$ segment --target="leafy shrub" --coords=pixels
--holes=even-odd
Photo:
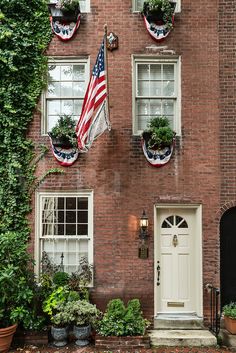
[[[57,286],[62,286],[67,285],[69,280],[70,276],[69,274],[65,272],[59,271],[60,272],[56,272],[53,277],[53,283]]]
[[[146,329],[150,324],[147,320],[143,318],[140,303],[138,299],[133,299],[129,301],[127,307],[126,307],[121,299],[113,299],[108,303],[106,311],[103,316],[103,318],[99,321],[97,325],[97,329],[98,333],[104,336],[126,336],[143,335]]]
[[[236,319],[236,302],[231,302],[231,303],[224,306],[223,308],[223,312],[224,316],[231,317],[229,318]]]
[[[143,137],[144,139],[147,143],[147,147],[150,149],[161,149],[165,147],[170,146],[175,136],[175,132],[171,129],[169,125],[169,121],[166,117],[162,116],[158,117],[156,117],[150,120],[148,127],[143,133]]]
[[[143,11],[142,11],[145,15],[150,11],[159,11],[163,12],[163,21],[169,26],[167,27],[172,27],[172,17],[174,12],[174,8],[171,5],[170,1],[168,0],[146,0],[145,2],[144,0]]]
[[[59,0],[59,1],[56,7],[61,9],[62,11],[67,13],[67,12],[71,13],[69,12],[74,12],[78,9],[79,5],[79,0]]]
[[[75,129],[76,123],[72,116],[66,115],[61,115],[58,120],[55,126],[54,126],[49,134],[52,138],[61,139],[70,142],[72,146],[76,147],[77,145],[77,140],[75,132]]]
[[[70,322],[77,326],[94,325],[99,317],[100,313],[100,312],[96,307],[96,305],[90,303],[86,300],[78,300],[76,301],[71,301],[66,303],[64,308],[64,312],[66,312],[70,318]]]

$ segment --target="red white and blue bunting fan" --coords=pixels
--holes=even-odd
[[[143,152],[147,160],[152,166],[157,167],[161,167],[168,163],[173,153],[174,147],[174,139],[173,142],[171,145],[160,150],[161,149],[156,150],[148,149],[146,143],[144,139],[142,137],[141,141]]]
[[[55,158],[59,163],[61,165],[65,167],[70,166],[76,161],[79,155],[79,152],[77,148],[75,147],[66,148],[62,147],[55,146],[52,142],[52,140],[50,136],[49,135],[52,151]]]
[[[169,34],[173,28],[174,27],[164,23],[160,24],[157,24],[153,22],[148,22],[148,21],[145,15],[143,16],[144,20],[145,26],[147,30],[151,37],[157,41],[161,41],[165,39]],[[172,21],[172,26],[174,23],[174,16],[173,14]]]
[[[80,24],[81,18],[81,14],[79,13],[76,21],[74,22],[67,22],[56,20],[54,20],[52,16],[50,16],[50,20],[51,26],[53,33],[63,41],[66,41],[71,39],[75,33],[78,28]]]

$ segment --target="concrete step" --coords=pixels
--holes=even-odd
[[[172,314],[174,315],[168,314],[161,314],[154,318],[154,328],[157,329],[176,329],[185,330],[189,329],[196,330],[200,330],[204,329],[203,322],[202,318],[198,317],[195,315],[178,315]]]
[[[215,336],[207,330],[150,330],[148,333],[150,337],[151,345],[154,346],[210,346],[216,346],[217,342]]]

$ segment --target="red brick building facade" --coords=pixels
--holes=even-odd
[[[35,257],[39,265],[41,251],[46,250],[58,263],[62,250],[66,256],[65,264],[72,271],[80,255],[87,254],[94,265],[94,278],[91,298],[103,309],[110,298],[120,297],[124,299],[137,298],[141,300],[145,315],[152,318],[162,312],[193,313],[201,317],[208,317],[209,301],[205,286],[208,282],[220,287],[220,219],[224,212],[235,204],[235,188],[233,184],[235,163],[230,150],[234,145],[234,73],[235,59],[234,50],[230,51],[235,40],[233,31],[226,20],[233,12],[233,2],[230,1],[228,13],[219,18],[219,12],[225,12],[225,3],[181,0],[178,4],[175,16],[174,28],[164,41],[156,42],[148,33],[144,26],[143,17],[138,11],[138,1],[126,0],[107,1],[89,0],[87,11],[83,13],[79,29],[71,40],[64,42],[54,36],[48,50],[50,64],[60,68],[61,76],[66,65],[76,71],[83,70],[71,80],[73,88],[82,80],[85,87],[96,58],[104,32],[104,24],[119,37],[119,48],[108,53],[109,98],[111,131],[103,134],[86,154],[80,154],[78,160],[61,175],[50,175],[35,193],[32,220]],[[160,168],[153,167],[146,161],[141,147],[140,133],[150,112],[155,115],[159,108],[162,116],[167,111],[177,133],[174,153],[169,163]],[[51,95],[46,93],[42,99],[40,111],[36,112],[29,134],[37,144],[43,143],[50,146],[46,133],[60,100],[70,100],[75,105],[75,92],[63,94],[52,103],[56,95],[56,79],[52,83],[54,91]],[[149,219],[148,238],[146,242],[149,251],[147,260],[139,257],[139,220],[144,208]],[[63,225],[64,233],[56,238],[44,224],[57,221],[45,221],[47,210],[64,211]],[[59,166],[50,151],[39,165],[38,174]],[[75,234],[70,228],[72,239],[66,232],[67,223],[75,224],[73,212],[85,215]],[[172,245],[175,234],[178,241],[177,246]],[[152,111],[152,102],[157,105]],[[163,88],[160,94],[158,84]],[[159,263],[160,273],[156,270]]]

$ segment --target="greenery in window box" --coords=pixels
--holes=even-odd
[[[49,133],[49,135],[52,139],[52,142],[54,145],[68,147],[77,147],[77,140],[75,131],[76,123],[72,116],[68,115],[61,115],[59,118],[58,122],[56,124]]]
[[[108,303],[107,308],[101,320],[97,324],[96,328],[98,333],[103,336],[133,336],[144,335],[148,326],[150,325],[150,322],[144,318],[141,309],[140,301],[137,299],[133,299],[129,301],[126,308],[124,302],[120,299],[113,299]]]
[[[150,22],[163,21],[170,29],[173,25],[172,23],[172,19],[174,12],[175,6],[175,2],[172,2],[168,0],[146,0],[144,3],[142,12],[146,17],[149,23]]]
[[[56,6],[56,8],[60,9],[61,10],[63,14],[67,15],[79,12],[80,7],[79,0],[59,0]]]
[[[142,136],[146,143],[147,148],[150,149],[159,150],[157,149],[162,149],[171,145],[175,136],[175,132],[171,129],[169,122],[169,120],[164,116],[159,116],[159,117],[152,118],[148,124],[148,128],[143,131]]]

